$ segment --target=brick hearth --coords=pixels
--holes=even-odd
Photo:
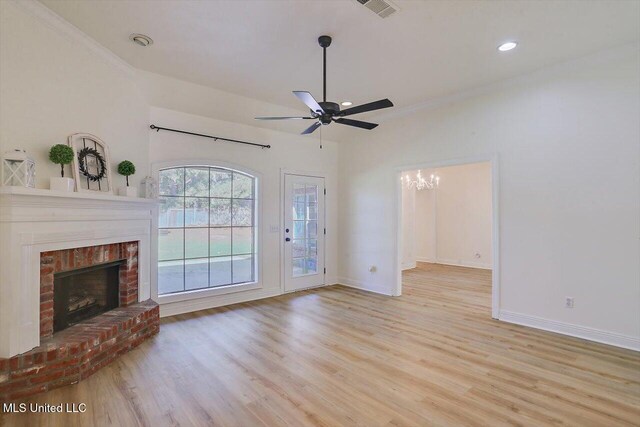
[[[129,351],[159,331],[159,305],[151,300],[117,308],[72,326],[41,341],[41,345],[26,353],[7,359],[0,358],[0,403],[18,400],[39,393],[69,384],[73,384],[88,377],[101,368],[112,362],[115,358]]]
[[[138,303],[138,241],[118,243],[44,252],[40,253],[40,345],[27,352],[8,358],[0,358],[0,402],[15,401],[35,394],[80,381],[111,362],[120,355],[129,351],[159,331],[159,306],[152,299]],[[54,306],[54,273],[94,266],[124,259],[119,271],[119,307],[78,323],[59,332],[53,333]]]

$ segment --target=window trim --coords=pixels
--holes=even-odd
[[[169,161],[151,162],[151,175],[159,185],[159,171],[164,169],[182,167],[203,167],[222,168],[253,176],[255,180],[254,196],[255,200],[255,211],[254,226],[256,234],[255,241],[255,280],[250,282],[220,286],[213,288],[207,288],[163,295],[158,295],[158,249],[159,209],[152,214],[151,276],[151,298],[161,304],[204,298],[262,288],[263,284],[262,275],[262,241],[263,237],[262,216],[262,181],[263,177],[261,173],[243,166],[227,162],[210,159],[179,159]]]

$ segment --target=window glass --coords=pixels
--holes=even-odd
[[[158,294],[163,295],[255,281],[256,237],[255,212],[256,200],[256,178],[246,174],[218,167],[186,166],[161,170],[159,174],[159,192],[160,198],[158,248]],[[312,230],[305,211],[299,213],[300,220],[299,233],[303,237]],[[301,267],[305,266],[304,261],[316,255],[304,246],[304,240],[300,249]],[[300,197],[303,210],[305,200],[311,196],[301,191]]]

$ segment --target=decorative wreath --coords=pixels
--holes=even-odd
[[[106,173],[106,167],[104,158],[101,155],[95,148],[86,147],[79,151],[78,156],[79,169],[81,173],[85,176],[91,181],[95,182],[100,180],[105,177]],[[96,158],[97,164],[97,168],[98,174],[93,174],[89,173],[86,163],[86,157],[90,155]]]

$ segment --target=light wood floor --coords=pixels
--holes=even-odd
[[[425,264],[404,274],[404,295],[395,299],[337,286],[164,319],[159,335],[80,384],[52,391],[32,400],[40,403],[86,402],[89,409],[84,415],[4,415],[4,425],[45,426],[178,426],[326,426],[531,425],[615,426],[640,424],[640,354],[634,352],[490,320],[490,273],[482,270]]]

